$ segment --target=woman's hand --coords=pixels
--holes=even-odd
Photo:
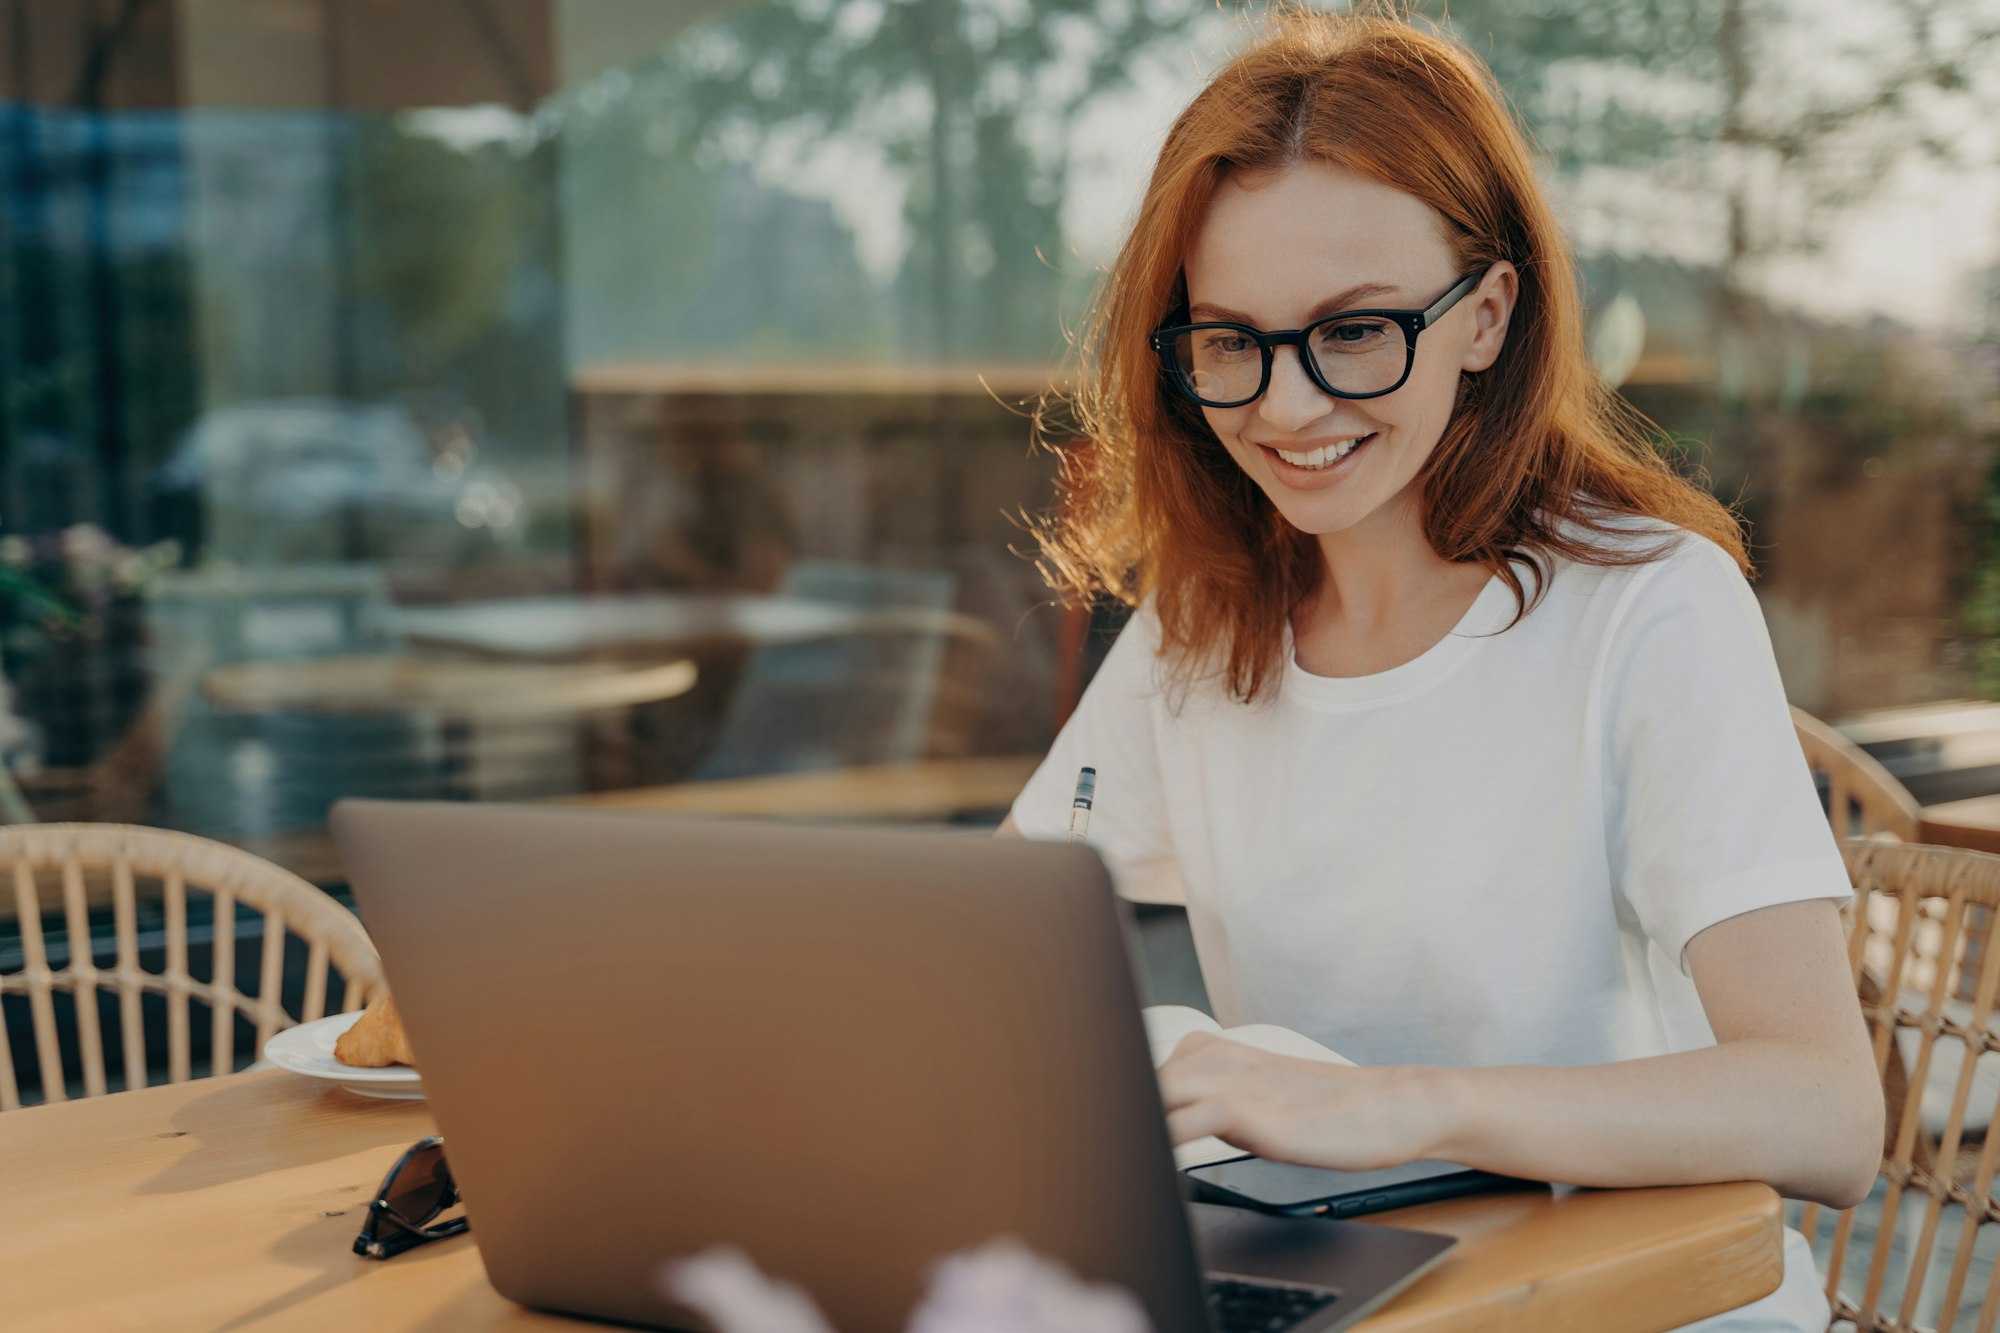
[[[1263,1158],[1339,1170],[1377,1169],[1427,1157],[1446,1136],[1446,1107],[1439,1080],[1428,1077],[1433,1071],[1410,1067],[1364,1068],[1281,1056],[1210,1034],[1195,1033],[1182,1040],[1158,1072],[1171,1136],[1176,1145],[1211,1134]]]
[[[1348,1067],[1274,1055],[1209,1034],[1187,1036],[1158,1072],[1175,1142],[1211,1134],[1262,1157],[1343,1170],[1375,1169],[1416,1159],[1437,1159],[1522,1178],[1607,1189],[1761,1179],[1784,1195],[1848,1209],[1867,1197],[1879,1162],[1884,1108],[1865,1026],[1847,968],[1846,942],[1834,902],[1816,899],[1761,908],[1710,926],[1688,942],[1686,959],[1718,1045],[1669,1054],[1584,1066]]]

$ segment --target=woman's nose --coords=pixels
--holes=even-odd
[[[1299,348],[1282,346],[1275,349],[1269,385],[1257,404],[1258,415],[1275,429],[1290,432],[1297,431],[1325,414],[1332,401],[1311,379],[1301,361]]]

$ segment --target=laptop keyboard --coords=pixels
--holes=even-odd
[[[1209,1302],[1216,1328],[1222,1333],[1279,1333],[1293,1328],[1337,1299],[1337,1293],[1330,1290],[1249,1282],[1235,1279],[1211,1278],[1207,1284]]]

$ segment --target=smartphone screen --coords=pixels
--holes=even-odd
[[[1263,1209],[1278,1211],[1316,1211],[1322,1206],[1342,1216],[1400,1206],[1436,1192],[1422,1185],[1448,1177],[1465,1177],[1466,1190],[1448,1190],[1443,1193],[1467,1192],[1488,1182],[1503,1183],[1504,1178],[1471,1171],[1458,1164],[1436,1161],[1420,1161],[1369,1172],[1345,1172],[1298,1166],[1253,1157],[1192,1168],[1185,1173],[1190,1178]]]

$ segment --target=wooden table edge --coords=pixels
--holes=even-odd
[[[1426,1301],[1436,1279],[1450,1274],[1456,1251],[1384,1307],[1352,1327],[1358,1333],[1456,1333],[1474,1326],[1483,1333],[1538,1333],[1549,1325],[1540,1295],[1552,1289],[1603,1305],[1624,1301],[1615,1314],[1592,1324],[1590,1333],[1656,1333],[1729,1311],[1770,1295],[1782,1285],[1784,1273],[1783,1201],[1773,1188],[1758,1182],[1728,1182],[1720,1184],[1633,1190],[1579,1190],[1563,1197],[1614,1202],[1654,1193],[1696,1191],[1733,1198],[1735,1215],[1722,1222],[1692,1221],[1648,1238],[1641,1244],[1588,1265],[1555,1272],[1527,1272],[1520,1282],[1492,1289],[1480,1304],[1435,1308]],[[1463,1206],[1480,1196],[1388,1212],[1365,1221],[1457,1236],[1478,1228],[1480,1217]],[[1700,1295],[1701,1283],[1711,1284],[1718,1295]],[[1652,1290],[1664,1275],[1671,1291]]]

